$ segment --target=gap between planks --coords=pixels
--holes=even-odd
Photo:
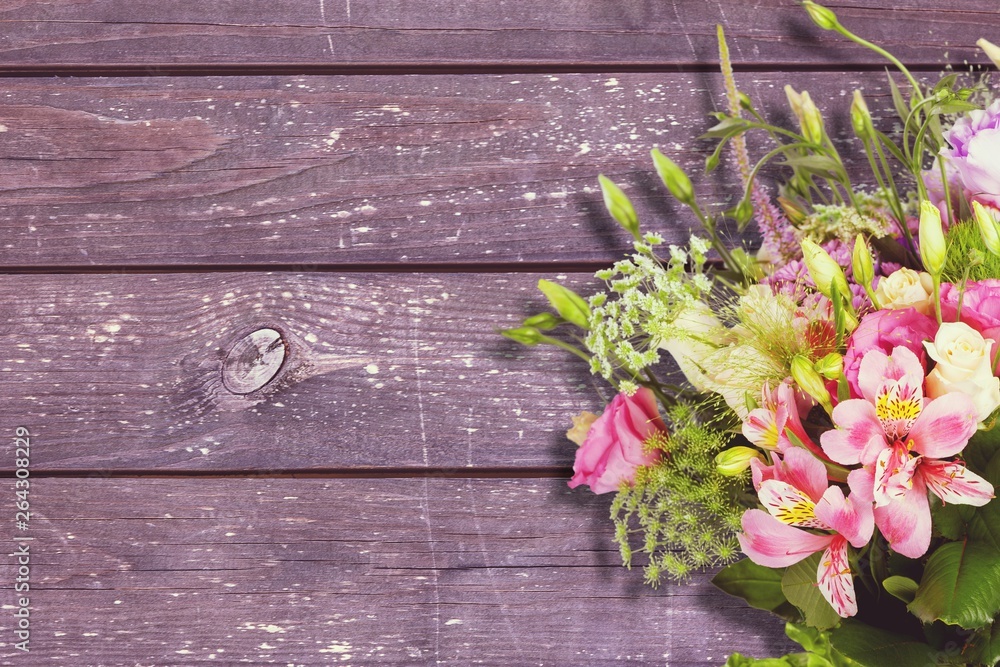
[[[429,274],[474,273],[479,274],[534,273],[564,272],[569,273],[590,273],[610,267],[612,261],[595,260],[591,261],[509,262],[448,262],[432,263],[404,262],[382,263],[286,263],[264,264],[184,264],[90,265],[26,265],[0,266],[0,275],[37,274],[47,275],[56,274],[122,275],[143,274],[240,273],[348,273]]]
[[[438,467],[429,468],[401,467],[323,468],[259,470],[226,470],[172,469],[166,470],[144,469],[91,469],[31,470],[30,478],[79,479],[120,479],[143,478],[173,479],[182,478],[215,478],[222,479],[245,478],[280,479],[553,479],[564,478],[568,480],[572,473],[570,469],[560,466],[532,466],[528,467]],[[0,471],[0,479],[11,479],[15,477],[14,470]]]
[[[587,62],[541,61],[536,62],[454,63],[413,63],[402,65],[390,63],[348,64],[293,63],[227,64],[200,65],[192,64],[102,65],[44,64],[20,64],[0,65],[0,78],[53,77],[119,77],[130,78],[153,77],[220,77],[312,75],[316,76],[429,75],[474,75],[567,74],[718,73],[720,65],[716,62],[650,63],[640,62]],[[889,63],[821,63],[780,62],[776,63],[734,63],[733,68],[736,73],[811,72],[837,72],[846,73],[884,72]],[[965,62],[939,63],[903,63],[911,72],[978,71],[988,69],[984,65]]]

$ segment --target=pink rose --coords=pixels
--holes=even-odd
[[[923,344],[923,340],[933,340],[939,326],[934,318],[921,314],[911,307],[897,310],[879,310],[864,316],[848,341],[847,351],[844,358],[844,371],[854,396],[861,396],[858,378],[862,357],[871,349],[879,349],[887,355],[891,354],[893,349],[900,346],[904,347],[915,353],[926,371],[926,354]]]
[[[994,279],[967,282],[963,299],[960,320],[970,326],[987,339],[1000,340],[1000,280]],[[940,295],[942,307],[942,316],[945,321],[955,321],[959,293],[953,284],[946,283],[941,285]],[[991,360],[996,348],[991,347]]]
[[[659,415],[653,391],[641,387],[632,397],[622,393],[618,394],[591,427],[581,447],[577,450],[574,465],[574,475],[568,485],[573,488],[585,483],[596,494],[617,491],[622,481],[633,482],[638,467],[655,463],[660,457],[659,452],[644,452],[644,442],[654,433],[666,431],[666,427]]]

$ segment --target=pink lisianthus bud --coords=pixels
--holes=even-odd
[[[574,475],[568,484],[572,488],[587,484],[596,495],[618,490],[622,482],[633,483],[638,467],[654,464],[660,457],[659,451],[646,451],[645,441],[657,433],[666,432],[666,427],[659,415],[653,391],[641,387],[634,395],[618,394],[606,408],[602,415],[593,422],[582,444],[577,451],[574,463]]]

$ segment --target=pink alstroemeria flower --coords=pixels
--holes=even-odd
[[[824,551],[817,571],[817,581],[822,594],[841,617],[849,617],[858,613],[852,574],[848,562],[847,543],[860,548],[870,540],[874,530],[871,502],[855,503],[853,495],[846,499],[840,486],[829,486],[824,464],[804,449],[794,447],[785,452],[783,461],[774,453],[775,466],[765,466],[753,461],[754,482],[761,503],[767,511],[752,509],[745,512],[742,519],[743,533],[737,536],[744,552],[755,564],[778,569],[792,565],[819,551]],[[803,528],[834,532],[821,534],[808,531]]]
[[[828,457],[809,437],[802,424],[793,386],[787,381],[781,383],[773,392],[766,383],[762,390],[761,407],[751,410],[743,420],[742,433],[751,443],[766,450],[783,452],[790,448],[798,445],[789,438],[789,432],[804,446],[825,461]]]
[[[978,413],[972,399],[956,392],[931,400],[923,396],[924,371],[916,355],[910,349],[900,346],[893,349],[891,356],[878,349],[871,349],[861,360],[858,381],[863,398],[846,400],[835,406],[832,416],[836,429],[822,433],[821,444],[831,460],[844,465],[862,464],[863,468],[850,472],[849,481],[859,498],[874,502],[875,523],[895,551],[910,558],[922,556],[929,546],[932,526],[927,491],[931,491],[945,502],[981,506],[993,499],[993,486],[959,462],[942,460],[960,453],[977,429]]]

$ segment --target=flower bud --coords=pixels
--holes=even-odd
[[[801,102],[801,115],[800,120],[802,132],[806,140],[813,143],[821,143],[825,134],[822,117],[818,109],[812,100],[808,92],[804,91],[800,94]]]
[[[748,95],[747,95],[741,91],[737,91],[737,97],[739,106],[744,110],[749,111],[753,110],[753,105],[751,100]]]
[[[842,376],[843,368],[843,358],[839,353],[831,352],[816,362],[814,366],[815,370],[823,377],[828,380],[837,380]]]
[[[749,447],[743,446],[736,446],[721,452],[716,456],[715,461],[718,472],[725,476],[736,476],[746,470],[750,465],[752,460],[755,459],[765,462],[764,458],[760,452]]]
[[[816,25],[825,30],[835,30],[839,25],[838,21],[834,12],[829,9],[810,0],[804,0],[803,5],[810,17]]]
[[[587,303],[573,291],[559,284],[544,279],[538,281],[538,288],[547,298],[552,306],[563,319],[585,330],[591,328],[589,323],[591,312]]]
[[[850,114],[853,128],[856,135],[864,141],[872,140],[873,134],[873,125],[870,113],[866,103],[859,90],[854,90],[852,105],[850,109]]]
[[[855,281],[867,291],[871,289],[871,285],[874,279],[874,272],[873,259],[870,249],[861,234],[857,234],[852,256],[852,260],[853,274]]]
[[[802,355],[794,355],[791,364],[791,375],[798,387],[804,391],[821,405],[828,413],[832,411],[831,397],[822,378],[808,359]]]
[[[985,39],[979,39],[976,43],[985,53],[996,67],[1000,68],[1000,47],[992,43]]]
[[[622,190],[609,179],[599,174],[598,179],[606,208],[617,222],[637,239],[639,238],[639,222],[634,207]]]
[[[945,266],[947,258],[947,248],[942,226],[941,215],[939,209],[928,201],[924,200],[920,204],[919,237],[919,246],[921,258],[925,268],[933,277],[939,278]]]
[[[786,84],[784,88],[789,105],[794,115],[801,121],[802,117],[802,98],[800,94],[794,90],[791,85]]]
[[[533,346],[539,344],[544,336],[536,328],[527,326],[521,327],[503,330],[499,333],[507,338],[528,346]]]
[[[800,226],[803,221],[807,218],[806,213],[800,205],[793,201],[780,195],[777,200],[784,214],[792,224],[794,226]]]
[[[524,326],[536,328],[542,330],[551,330],[563,322],[559,317],[547,312],[532,316],[524,320]]]
[[[833,286],[836,285],[836,290],[841,297],[848,298],[851,293],[843,270],[836,261],[831,258],[828,253],[813,241],[805,239],[801,243],[803,258],[807,269],[818,289],[823,295],[832,298]]]
[[[651,154],[655,168],[662,181],[677,200],[688,206],[694,205],[695,199],[693,187],[689,178],[676,164],[664,155],[657,149],[652,149]]]
[[[997,228],[997,224],[995,219],[991,212],[984,207],[977,201],[972,201],[972,207],[973,213],[986,248],[994,255],[1000,256],[1000,233]]]

